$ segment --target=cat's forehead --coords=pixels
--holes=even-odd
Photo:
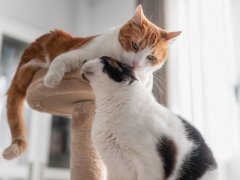
[[[122,46],[125,50],[129,51],[132,49],[131,44],[131,42],[135,42],[139,44],[139,47],[141,50],[147,47],[151,48],[155,48],[162,38],[161,29],[154,24],[147,20],[144,20],[141,26],[138,25],[131,21],[130,21],[123,26],[120,31],[119,36],[119,40]]]
[[[115,59],[111,57],[106,56],[102,56],[101,58],[100,56],[101,61],[105,68],[105,66],[111,66],[113,68],[117,68],[117,69],[121,67],[123,64],[119,62]]]
[[[103,65],[103,67],[102,72],[106,74],[107,74],[108,77],[114,81],[117,82],[129,81],[129,83],[132,83],[135,79],[136,81],[134,70],[133,72],[133,68],[127,65],[120,62],[113,58],[105,56],[104,56],[100,58],[100,60]]]
[[[110,69],[113,73],[117,71],[124,73],[131,71],[133,71],[133,68],[115,59],[111,57],[105,56],[101,56],[103,57],[100,57],[101,62],[103,65],[103,71],[110,71]]]

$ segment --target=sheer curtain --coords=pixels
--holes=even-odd
[[[183,32],[180,38],[174,44],[171,49],[168,64],[168,88],[169,86],[168,100],[170,108],[188,119],[201,131],[213,150],[219,164],[220,176],[220,180],[237,180],[240,176],[240,122],[237,102],[234,93],[234,89],[237,79],[237,72],[234,71],[236,63],[234,53],[231,18],[231,9],[230,5],[231,1],[227,0],[165,0],[165,19],[166,29],[171,30],[182,30]]]

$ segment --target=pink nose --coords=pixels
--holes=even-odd
[[[135,61],[133,61],[133,69],[136,69],[139,64]]]

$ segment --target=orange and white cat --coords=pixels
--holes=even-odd
[[[48,72],[44,79],[44,84],[48,87],[54,87],[59,84],[65,72],[69,72],[81,67],[83,60],[97,58],[104,55],[113,57],[133,67],[136,72],[145,86],[150,89],[152,88],[152,76],[153,72],[162,66],[167,56],[168,46],[170,40],[178,36],[182,32],[167,32],[149,21],[144,15],[140,4],[137,8],[133,17],[123,25],[102,34],[95,36],[83,38],[73,37],[62,31],[57,30],[44,35],[39,38],[28,47],[23,54],[15,75],[12,81],[9,89],[7,93],[7,115],[12,137],[12,143],[3,153],[3,158],[10,159],[17,157],[25,150],[27,145],[26,140],[26,131],[22,112],[23,104],[27,89],[35,72],[40,69],[49,67]]]

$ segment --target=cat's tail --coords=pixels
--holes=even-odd
[[[18,69],[15,75],[7,92],[7,113],[8,123],[10,128],[12,139],[11,145],[5,149],[3,153],[3,157],[8,160],[10,160],[17,157],[23,153],[27,146],[26,133],[25,122],[24,124],[23,110],[24,102],[26,94],[26,91],[32,79],[34,72],[33,68],[29,67],[30,68],[18,68]]]

